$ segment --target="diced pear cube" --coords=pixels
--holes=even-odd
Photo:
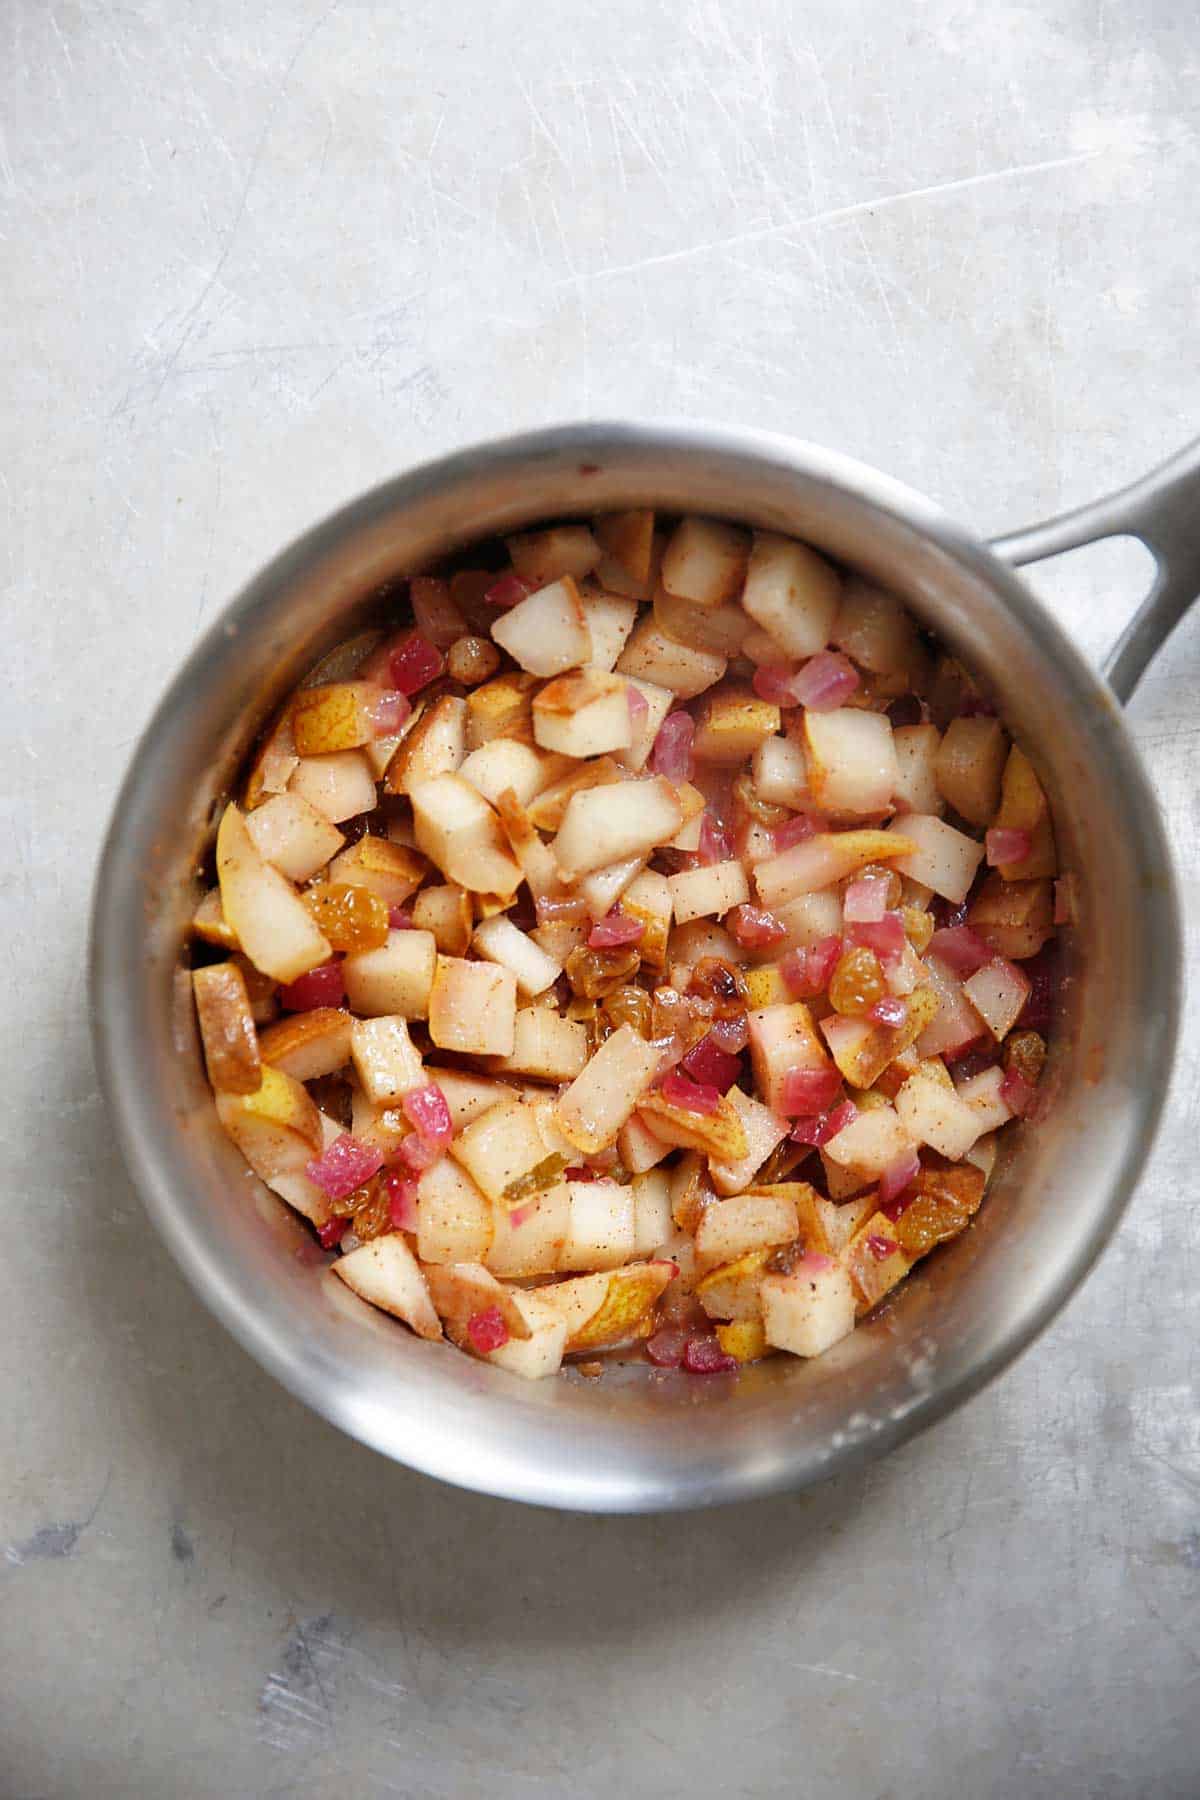
[[[330,959],[331,948],[288,881],[262,857],[238,808],[230,803],[224,811],[217,834],[216,857],[223,917],[252,965],[276,982],[291,982]]]
[[[869,1180],[879,1178],[913,1147],[913,1139],[891,1106],[884,1106],[862,1111],[824,1146],[827,1158]]]
[[[512,1297],[529,1327],[529,1335],[523,1338],[510,1336],[507,1342],[487,1355],[484,1360],[525,1379],[544,1379],[557,1373],[561,1366],[567,1335],[566,1322],[531,1293],[515,1290]]]
[[[632,744],[633,730],[629,702],[629,683],[622,677],[591,668],[548,682],[534,699],[532,710],[533,730],[536,743],[546,750],[579,759],[623,749]]]
[[[418,1183],[418,1254],[422,1263],[485,1262],[493,1237],[493,1208],[461,1166],[449,1157],[442,1157],[419,1176]]]
[[[590,657],[591,641],[578,590],[570,576],[565,576],[538,590],[499,616],[490,629],[493,639],[526,671],[544,679],[584,665]]]
[[[424,888],[414,897],[412,916],[415,927],[433,934],[439,952],[453,956],[464,956],[469,946],[474,927],[474,912],[470,896],[464,888],[453,882]]]
[[[823,1071],[829,1068],[829,1059],[816,1034],[809,1009],[801,1001],[770,1005],[750,1011],[747,1017],[750,1053],[756,1088],[768,1108],[782,1115],[786,1077],[792,1071]]]
[[[747,1146],[745,1154],[736,1160],[725,1162],[710,1159],[709,1170],[711,1181],[718,1194],[729,1196],[742,1193],[750,1184],[757,1171],[788,1134],[788,1125],[757,1099],[735,1086],[729,1090],[728,1099],[741,1120]]]
[[[330,867],[330,880],[364,887],[376,894],[389,906],[403,907],[428,873],[428,861],[416,851],[386,839],[367,834],[337,856]]]
[[[454,1139],[450,1152],[490,1200],[499,1203],[506,1203],[506,1192],[517,1188],[549,1155],[534,1109],[516,1102],[491,1108],[467,1126]]]
[[[425,1279],[402,1233],[389,1233],[342,1255],[332,1266],[333,1274],[367,1302],[402,1319],[422,1338],[439,1340],[443,1334]]]
[[[601,545],[588,527],[580,524],[565,524],[520,534],[507,538],[505,543],[516,574],[524,581],[541,588],[566,576],[580,582],[595,569],[601,558]]]
[[[984,846],[937,817],[923,814],[908,814],[898,820],[892,831],[915,845],[915,849],[891,860],[900,873],[924,884],[957,905],[966,898],[984,854]]]
[[[466,755],[457,772],[493,805],[506,790],[511,790],[523,806],[555,779],[555,771],[562,766],[532,746],[510,738],[495,738]]]
[[[369,763],[359,750],[350,750],[331,754],[303,757],[297,763],[288,781],[288,791],[301,797],[334,825],[375,808],[377,798],[374,774]]]
[[[350,1061],[352,1016],[342,1008],[315,1008],[299,1013],[285,1016],[268,1027],[258,1039],[261,1058],[299,1081],[306,1082],[337,1072]]]
[[[911,670],[920,654],[915,623],[899,598],[856,575],[847,582],[838,616],[831,635],[833,644],[861,666],[877,674],[888,675]]]
[[[560,1180],[511,1208],[502,1201],[493,1202],[493,1239],[485,1261],[495,1274],[513,1279],[551,1273],[557,1269],[569,1226],[570,1198],[567,1184]]]
[[[744,610],[770,637],[786,657],[797,659],[811,657],[827,646],[842,592],[842,579],[835,569],[808,546],[776,533],[755,532],[742,599]]]
[[[306,882],[335,856],[345,842],[343,836],[324,815],[297,794],[279,793],[269,797],[246,817],[247,829],[261,856],[289,880],[298,883]]]
[[[944,806],[935,771],[942,737],[936,726],[930,723],[894,728],[893,739],[899,777],[893,798],[902,813],[940,814]]]
[[[667,842],[683,823],[683,811],[673,785],[659,776],[643,780],[584,790],[572,794],[554,844],[554,857],[566,880],[630,857],[642,855]]]
[[[446,774],[418,784],[412,791],[414,826],[419,847],[449,879],[476,893],[514,893],[522,878],[521,869],[507,848],[499,817],[479,793],[458,774]]]
[[[562,1017],[554,1007],[540,1006],[519,1009],[515,1017],[513,1051],[492,1066],[504,1073],[557,1082],[571,1082],[583,1069],[588,1059],[588,1035],[584,1024]]]
[[[721,1200],[703,1209],[695,1233],[696,1267],[701,1272],[732,1262],[751,1251],[781,1246],[794,1240],[799,1232],[795,1207],[790,1200],[777,1196],[741,1194]]]
[[[466,748],[472,751],[497,738],[513,738],[525,742],[532,742],[531,708],[533,695],[537,687],[537,676],[521,671],[508,671],[472,691],[466,700]]]
[[[635,1210],[633,1189],[608,1179],[566,1182],[571,1204],[567,1232],[557,1266],[567,1272],[615,1268],[631,1260],[635,1252]]]
[[[654,1167],[634,1173],[631,1186],[634,1202],[634,1238],[633,1253],[637,1256],[648,1256],[661,1249],[673,1235],[674,1225],[671,1214],[670,1189],[667,1174]]]
[[[668,878],[676,923],[682,924],[696,918],[722,915],[732,908],[749,900],[751,890],[741,861],[730,860],[692,870],[687,870]]]
[[[777,1348],[804,1357],[817,1357],[852,1331],[855,1321],[855,1298],[850,1276],[844,1268],[824,1257],[806,1256],[790,1274],[769,1274],[763,1277],[759,1290],[764,1330],[767,1342]]]
[[[426,1080],[420,1054],[412,1043],[405,1017],[392,1015],[353,1020],[351,1032],[351,1053],[361,1089],[373,1105],[390,1105],[399,1101],[406,1093],[425,1084]]]
[[[720,521],[690,515],[683,519],[670,537],[663,554],[661,573],[662,584],[671,593],[702,607],[713,608],[739,595],[745,579],[751,541],[745,531]]]
[[[986,1126],[978,1112],[958,1096],[952,1087],[948,1089],[922,1070],[906,1081],[896,1096],[895,1108],[904,1129],[911,1139],[924,1143],[953,1161],[960,1160],[972,1146]]]
[[[342,965],[348,1003],[354,1011],[368,1016],[395,1014],[407,1019],[423,1019],[428,1015],[437,957],[436,943],[431,933],[414,929],[391,929],[383,945],[376,949],[347,955]]]
[[[482,1055],[509,1056],[514,1046],[516,1008],[516,980],[510,971],[492,963],[447,957],[438,954],[427,1014],[431,1039],[439,1048]]]
[[[527,997],[533,997],[550,988],[562,972],[562,967],[506,916],[498,915],[483,921],[476,927],[472,941],[476,954],[510,971],[515,979],[518,992]]]
[[[668,689],[678,698],[685,699],[701,693],[723,677],[728,662],[725,656],[683,645],[668,635],[651,613],[639,620],[616,665],[618,673]]]
[[[244,977],[235,963],[228,962],[195,969],[192,974],[192,985],[209,1080],[215,1091],[241,1094],[254,1093],[261,1087],[263,1061]]]
[[[640,772],[648,761],[661,725],[676,703],[676,696],[666,687],[627,675],[628,686],[639,694],[645,702],[645,708],[632,723],[632,734],[629,746],[617,753],[617,761],[634,772]]]
[[[840,708],[825,712],[804,711],[803,726],[810,792],[817,807],[828,813],[866,815],[888,811],[900,777],[888,716],[855,708]]]
[[[635,624],[638,609],[636,600],[616,597],[612,594],[584,588],[581,592],[581,601],[591,643],[590,667],[608,672],[613,669]]]
[[[584,1154],[594,1154],[612,1143],[657,1074],[661,1053],[638,1034],[631,1025],[626,1024],[610,1035],[600,1046],[558,1102],[556,1115],[558,1126],[570,1143]]]
[[[750,688],[731,684],[709,691],[697,708],[693,753],[698,761],[719,765],[740,765],[781,729],[781,714],[778,706],[761,699]]]
[[[604,553],[596,573],[603,586],[616,593],[638,599],[647,599],[652,589],[655,554],[654,528],[655,520],[653,509],[632,509],[627,511],[599,516],[593,522],[594,534]]]

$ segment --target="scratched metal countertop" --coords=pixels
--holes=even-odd
[[[5,1797],[401,1795],[523,1800],[527,1796],[1054,1797],[1195,1796],[1200,1789],[1200,1432],[1195,1395],[1197,1027],[1188,1026],[1166,1128],[1120,1235],[1085,1290],[1035,1349],[973,1405],[882,1464],[807,1495],[686,1518],[587,1519],[524,1510],[435,1486],[348,1442],[281,1392],[207,1317],[148,1228],[111,1145],[86,1041],[83,931],[95,851],[114,785],[162,683],[227,595],[299,528],[398,466],[493,432],[589,413],[709,415],[803,434],[882,465],[985,531],[1021,524],[1135,476],[1200,428],[1197,32],[1178,0],[1046,0],[1039,8],[965,0],[605,0],[384,5],[381,0],[83,4],[9,0],[0,20],[0,557],[8,672],[2,771],[6,1230],[0,1268],[6,1399],[0,1414],[0,1789]],[[1200,624],[1191,623],[1162,655],[1132,707],[1133,725],[1162,797],[1195,918]],[[1091,649],[1111,640],[1145,576],[1140,552],[1119,545],[1061,562],[1038,578]]]

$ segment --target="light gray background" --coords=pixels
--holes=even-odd
[[[964,1412],[873,1470],[800,1498],[685,1518],[592,1520],[527,1511],[440,1488],[344,1440],[277,1389],[203,1313],[148,1230],[112,1149],[87,1053],[83,935],[95,850],[114,787],[159,687],[227,596],[293,533],[364,486],[413,461],[493,432],[586,414],[703,414],[807,435],[882,465],[986,531],[1014,526],[1133,476],[1199,429],[1197,22],[1184,0],[917,0],[441,0],[440,4],[10,0],[0,11],[0,550],[7,691],[2,782],[6,1233],[0,1265],[0,1791],[8,1796],[544,1796],[1183,1797],[1199,1792],[1200,1441],[1195,1396],[1197,1047],[1189,1029],[1165,1132],[1120,1236],[1079,1299],[1023,1362]],[[1188,625],[1160,658],[1131,716],[1169,815],[1189,901],[1196,895],[1198,628]],[[1117,546],[1038,577],[1090,646],[1112,636],[1142,579],[1141,555]]]

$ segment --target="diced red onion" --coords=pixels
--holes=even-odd
[[[377,1146],[363,1142],[344,1132],[337,1136],[321,1155],[308,1163],[305,1169],[306,1176],[332,1200],[343,1199],[365,1184],[383,1166],[384,1154]]]
[[[899,912],[886,912],[881,920],[847,923],[846,938],[849,943],[871,949],[885,964],[903,955],[907,941],[902,916]]]
[[[797,1259],[790,1270],[793,1275],[810,1276],[827,1272],[836,1266],[835,1259],[823,1253],[808,1250],[804,1255]]]
[[[512,1208],[508,1214],[508,1221],[511,1228],[517,1229],[533,1217],[537,1209],[537,1201],[530,1201],[520,1206]]]
[[[999,1045],[992,1039],[975,1049],[969,1049],[953,1059],[947,1059],[947,1068],[956,1086],[995,1066],[999,1058]]]
[[[622,912],[618,905],[593,925],[587,940],[588,947],[594,949],[605,949],[638,943],[644,935],[645,927],[644,922]]]
[[[841,939],[832,935],[820,940],[814,945],[795,950],[783,958],[779,966],[782,980],[791,992],[801,998],[814,998],[825,991],[842,953]]]
[[[471,1316],[467,1323],[467,1333],[476,1352],[481,1355],[486,1355],[504,1346],[509,1341],[510,1331],[498,1306],[493,1306]]]
[[[1026,1113],[1036,1097],[1037,1089],[1023,1078],[1015,1068],[1010,1068],[1005,1074],[999,1090],[1000,1098],[1014,1115],[1022,1116]]]
[[[426,1142],[443,1147],[448,1146],[454,1135],[450,1110],[442,1089],[435,1082],[406,1091],[401,1100],[402,1110],[414,1128]]]
[[[698,849],[698,854],[703,864],[710,865],[730,860],[733,855],[733,844],[729,833],[722,821],[707,808],[702,817]]]
[[[787,1071],[781,1084],[779,1107],[780,1112],[789,1117],[807,1118],[815,1114],[823,1114],[834,1102],[841,1087],[841,1076],[836,1067],[812,1070],[792,1069]]]
[[[279,989],[280,1003],[286,1011],[297,1012],[318,1008],[340,1006],[345,998],[344,978],[341,961],[333,959]]]
[[[889,878],[887,874],[862,874],[847,885],[843,900],[843,917],[849,923],[869,923],[881,921],[887,912],[887,897]]]
[[[333,1217],[315,1229],[322,1248],[327,1250],[335,1248],[339,1245],[351,1222],[349,1218]]]
[[[692,748],[695,727],[693,719],[686,711],[678,710],[669,713],[658,730],[649,760],[652,771],[673,781],[690,780],[693,771]]]
[[[688,1047],[687,1043],[680,1033],[675,1032],[648,1040],[659,1054],[656,1078],[661,1081],[673,1069],[679,1064]]]
[[[1061,973],[1061,962],[1057,944],[1052,940],[1044,945],[1034,958],[1023,959],[1023,971],[1031,984],[1031,991],[1017,1022],[1019,1026],[1044,1033],[1053,1022],[1056,1014]]]
[[[860,676],[848,659],[841,653],[825,650],[810,658],[797,672],[790,683],[795,702],[812,711],[828,711],[838,708],[860,685]]]
[[[389,929],[408,930],[414,928],[414,921],[411,913],[405,908],[398,906],[390,906],[388,913]]]
[[[964,924],[936,930],[930,939],[929,951],[960,977],[970,977],[989,962],[993,954],[990,948],[972,928]]]
[[[903,998],[889,995],[882,998],[868,1010],[867,1016],[873,1023],[894,1029],[901,1027],[906,1023],[908,1015],[908,1004]]]
[[[696,1082],[673,1067],[662,1080],[660,1090],[662,1097],[671,1105],[699,1115],[710,1115],[718,1109],[722,1097],[717,1087]]]
[[[391,651],[390,668],[393,686],[406,696],[418,691],[441,673],[444,667],[444,657],[434,644],[416,632],[411,632]]]
[[[885,1169],[880,1178],[878,1196],[881,1207],[892,1202],[906,1190],[916,1179],[920,1172],[919,1156],[915,1148],[910,1148]]]
[[[389,1169],[384,1177],[384,1186],[389,1198],[389,1211],[390,1221],[394,1229],[412,1232],[418,1231],[418,1191],[416,1182],[395,1169]]]
[[[748,903],[742,903],[732,909],[724,922],[738,944],[746,948],[764,948],[780,941],[787,935],[787,927],[768,911]]]
[[[793,707],[798,703],[794,687],[795,673],[790,665],[782,663],[760,664],[755,670],[752,681],[753,690],[756,696],[770,704],[786,707]]]
[[[689,1329],[678,1326],[667,1326],[661,1328],[646,1340],[645,1348],[649,1358],[657,1367],[676,1368],[681,1364],[691,1336]]]
[[[744,1013],[736,1013],[726,1018],[713,1019],[709,1034],[721,1049],[732,1055],[737,1055],[746,1048],[749,1039],[748,1016]]]
[[[368,698],[364,707],[376,738],[396,734],[412,713],[411,703],[405,693],[394,689],[381,689],[379,693]]]
[[[499,609],[509,609],[527,597],[534,589],[514,572],[510,570],[499,576],[484,592],[483,598],[486,603]]]
[[[1030,833],[1024,829],[993,827],[985,833],[985,853],[987,865],[993,867],[1003,864],[1019,864],[1029,857],[1032,842]]]
[[[631,724],[635,731],[639,729],[647,716],[649,709],[648,701],[639,688],[635,686],[633,682],[628,682],[626,690],[627,703]]]
[[[773,830],[772,834],[775,851],[780,852],[790,848],[814,835],[817,827],[813,819],[806,813],[798,813]]]
[[[853,1102],[847,1100],[830,1112],[798,1120],[791,1133],[791,1141],[816,1147],[820,1147],[827,1143],[857,1116],[857,1109]]]
[[[723,1351],[715,1335],[700,1334],[690,1337],[683,1352],[683,1367],[690,1373],[710,1374],[732,1372],[739,1366],[736,1358]]]
[[[712,1087],[724,1095],[737,1080],[742,1068],[740,1058],[721,1048],[711,1031],[696,1043],[681,1060],[680,1067],[701,1087]]]
[[[421,1173],[433,1166],[444,1155],[444,1146],[432,1143],[415,1130],[402,1140],[396,1153],[398,1159],[408,1169],[415,1173]]]
[[[866,1238],[866,1247],[875,1260],[881,1262],[885,1260],[896,1252],[899,1245],[893,1240],[880,1234],[872,1233]]]

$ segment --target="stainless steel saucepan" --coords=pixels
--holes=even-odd
[[[966,1399],[1029,1344],[1080,1283],[1117,1224],[1146,1156],[1167,1086],[1180,1004],[1180,926],[1171,866],[1156,802],[1118,710],[1157,647],[1200,589],[1200,445],[1110,500],[988,546],[905,486],[828,450],[760,432],[699,425],[593,424],[547,430],[473,448],[397,477],[354,502],[287,548],[223,613],[177,675],[142,737],[114,810],[94,897],[91,991],[98,1067],[127,1164],[153,1219],[200,1296],[265,1368],[334,1423],[400,1462],[464,1486],[528,1502],[600,1512],[685,1508],[806,1485],[894,1446]],[[818,1361],[773,1358],[729,1382],[627,1368],[594,1383],[571,1376],[530,1384],[417,1338],[356,1299],[315,1259],[309,1230],[252,1177],[215,1122],[180,959],[199,857],[244,755],[266,716],[321,654],[373,616],[383,586],[478,538],[538,520],[637,505],[714,514],[796,535],[885,584],[992,686],[1008,723],[1032,754],[1050,792],[1064,864],[1077,872],[1083,908],[1044,1122],[1016,1132],[972,1229],[920,1265],[883,1311]],[[1158,562],[1155,585],[1100,677],[1010,567],[1118,532],[1143,539]]]

